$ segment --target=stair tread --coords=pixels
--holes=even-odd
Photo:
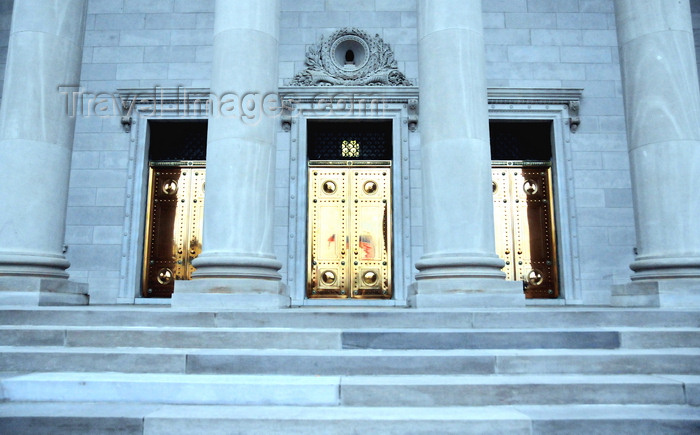
[[[196,418],[208,419],[273,420],[329,420],[339,418],[365,418],[375,420],[450,420],[510,419],[565,420],[636,419],[642,420],[655,419],[675,419],[700,421],[700,407],[682,405],[536,405],[441,407],[350,407],[334,406],[316,407],[294,406],[241,406],[219,405],[152,405],[106,402],[52,402],[46,403],[24,402],[0,402],[0,417],[19,416],[47,416],[54,417],[77,416],[112,417],[185,419]]]

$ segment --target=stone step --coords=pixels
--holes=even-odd
[[[267,435],[272,434],[333,434],[364,433],[403,434],[409,433],[542,435],[567,433],[576,434],[657,434],[661,435],[692,434],[700,432],[700,408],[674,405],[580,405],[546,406],[448,407],[441,408],[427,407],[358,407],[236,406],[217,405],[201,406],[173,405],[143,405],[104,403],[2,403],[0,407],[0,432],[22,434],[29,433],[38,435],[93,434],[111,433],[149,435],[181,433],[205,433],[209,435],[238,433]]]
[[[465,330],[447,329],[382,329],[349,330],[302,328],[241,328],[149,327],[8,326],[0,326],[0,346],[55,346],[86,347],[97,346],[171,348],[228,348],[263,349],[509,349],[588,349],[700,347],[700,328],[602,328],[597,330],[567,329],[469,329]]]
[[[125,307],[116,306],[104,307],[4,307],[0,319],[0,324],[7,325],[122,326],[185,327],[249,327],[332,328],[350,329],[371,328],[487,328],[491,329],[514,328],[539,328],[543,329],[566,328],[644,327],[700,327],[700,310],[656,309],[579,308],[563,307],[548,308],[532,307],[517,309],[500,309],[496,312],[490,309],[419,310],[396,308],[295,308],[276,311],[212,311],[208,312],[184,311],[169,308],[138,305]]]
[[[6,372],[62,372],[66,371],[144,373],[342,375],[450,374],[656,374],[700,374],[700,349],[681,348],[671,349],[494,349],[459,350],[377,350],[373,349],[317,350],[282,349],[276,350],[236,349],[116,348],[93,348],[0,346],[0,367]]]
[[[700,403],[700,376],[678,376],[671,378],[663,376],[621,375],[469,375],[448,376],[428,375],[402,376],[292,376],[270,375],[210,375],[87,373],[37,373],[6,377],[0,381],[3,400],[15,402],[118,402],[176,404],[228,405],[361,406],[381,406],[390,403],[393,407],[530,405],[597,404],[688,404],[692,405]]]

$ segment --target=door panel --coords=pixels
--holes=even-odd
[[[556,260],[556,245],[553,214],[551,184],[551,168],[548,163],[520,162],[499,162],[494,164],[492,170],[494,197],[494,216],[497,254],[507,263],[503,269],[508,280],[522,280],[525,284],[525,293],[527,298],[557,298],[559,293]]]
[[[368,167],[362,166],[309,166],[309,244],[307,296],[313,298],[391,298],[391,170],[389,165]]]
[[[201,237],[203,217],[205,177],[205,170],[204,166],[163,164],[154,162],[149,170],[149,198],[142,293],[144,297],[171,297],[174,287],[174,281],[180,279],[190,279],[195,269],[190,262],[201,253]]]

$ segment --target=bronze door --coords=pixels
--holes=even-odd
[[[309,170],[308,241],[307,298],[373,298],[388,299],[392,297],[391,253],[391,171],[390,162],[375,163],[371,166],[364,165],[342,166],[335,166],[330,162],[318,165],[310,164]]]
[[[174,164],[153,162],[149,170],[149,199],[144,256],[144,265],[142,293],[144,297],[171,297],[175,280],[189,280],[194,269],[190,262],[201,253],[201,240],[203,216],[205,177],[205,168],[203,163]]]
[[[494,162],[492,169],[495,231],[497,253],[506,263],[504,270],[507,280],[520,280],[524,282],[525,294],[527,298],[557,298],[559,293],[556,258],[556,250],[551,185],[551,168],[549,162]]]

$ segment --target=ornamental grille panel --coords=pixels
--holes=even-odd
[[[189,280],[195,269],[190,262],[202,252],[201,240],[203,217],[205,178],[204,162],[189,162],[185,164],[158,162],[152,162],[149,171],[149,198],[142,292],[144,297],[169,297],[173,294],[175,280]]]
[[[206,161],[207,121],[153,121],[149,122],[150,136],[149,161]]]
[[[552,158],[551,121],[534,121],[522,122],[491,120],[489,124],[491,152],[491,160],[518,160],[547,161]]]
[[[508,280],[523,281],[526,298],[557,298],[559,293],[555,234],[551,186],[551,168],[549,162],[537,162],[510,161],[492,163],[494,217],[497,253],[505,262],[504,271]]]
[[[337,121],[307,120],[307,147],[309,160],[392,160],[392,120]]]
[[[391,259],[392,254],[391,223],[391,166],[309,166],[309,207],[307,287],[307,297],[332,299],[361,298],[390,299],[392,295],[392,282]]]

